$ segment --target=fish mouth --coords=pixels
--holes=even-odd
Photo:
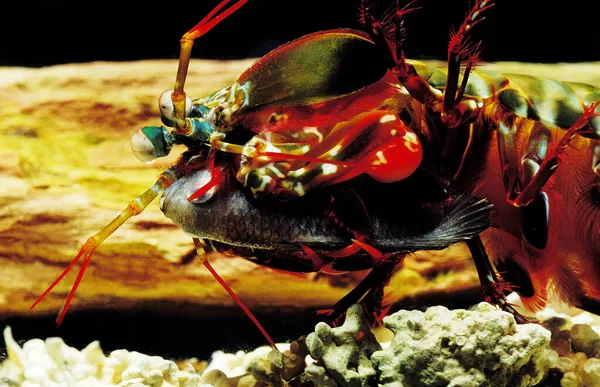
[[[178,181],[177,181],[171,185],[165,189],[165,190],[162,194],[159,199],[159,207],[162,212],[166,214],[168,209],[169,204],[170,204],[176,189],[176,185],[180,182]]]

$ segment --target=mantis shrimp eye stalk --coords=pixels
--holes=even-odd
[[[172,99],[172,95],[174,92],[174,90],[166,90],[159,98],[159,110],[161,114],[163,121],[167,120],[164,125],[173,126],[175,119],[175,110],[174,105]],[[191,112],[193,103],[191,98],[188,96],[186,96],[184,113],[185,117],[189,116]]]
[[[135,131],[131,139],[131,149],[137,159],[145,163],[152,163],[158,158],[163,157],[169,154],[174,141],[165,127],[147,126]]]

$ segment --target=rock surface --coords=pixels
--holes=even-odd
[[[343,325],[333,328],[324,323],[318,323],[315,328],[315,332],[307,336],[306,343],[312,357],[322,363],[332,377],[342,385],[359,387],[377,384],[376,371],[371,362],[371,356],[381,348],[370,328],[361,306],[356,304],[349,308]],[[316,376],[323,374],[315,365],[308,365],[307,372],[315,376],[315,384],[320,385],[316,381]]]
[[[421,386],[482,387],[517,386],[521,387],[537,385],[546,375],[549,369],[554,366],[558,357],[550,347],[550,332],[537,324],[517,325],[513,316],[486,303],[482,303],[470,310],[458,309],[452,311],[440,306],[428,308],[425,312],[403,310],[384,318],[384,326],[395,333],[389,348],[374,353],[371,359],[379,377],[379,384],[385,386]]]

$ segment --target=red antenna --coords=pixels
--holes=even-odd
[[[186,96],[184,90],[184,86],[187,75],[194,40],[202,36],[208,32],[220,22],[246,4],[248,0],[239,0],[234,4],[219,14],[217,13],[232,0],[222,0],[214,9],[195,26],[183,35],[180,41],[181,45],[178,69],[173,93],[171,97],[174,107],[175,125],[175,129],[180,132],[185,133],[186,129],[185,112],[185,104]]]

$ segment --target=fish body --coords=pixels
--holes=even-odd
[[[202,239],[212,246],[279,269],[304,272],[317,271],[324,265],[330,265],[337,270],[362,270],[372,267],[377,263],[363,250],[344,258],[329,258],[328,254],[352,245],[358,230],[368,245],[385,254],[405,254],[413,251],[442,249],[477,235],[488,227],[491,206],[487,201],[464,195],[450,200],[444,197],[444,192],[423,174],[418,174],[405,181],[387,184],[374,182],[368,177],[354,179],[350,182],[312,192],[301,198],[288,201],[274,201],[256,199],[236,181],[232,173],[227,173],[224,180],[199,201],[189,201],[188,197],[209,180],[210,171],[202,169],[181,178],[166,190],[161,200],[161,208],[165,215],[192,237]],[[307,252],[306,247],[322,257],[322,262],[316,263]]]

